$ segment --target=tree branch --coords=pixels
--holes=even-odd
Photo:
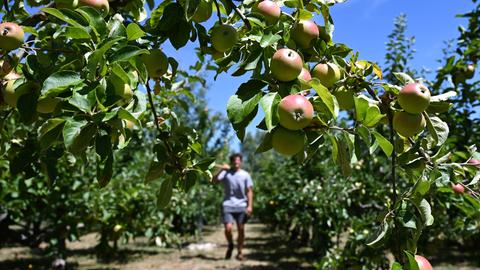
[[[215,5],[217,10],[217,14],[220,25],[224,24],[223,23],[221,16],[220,10],[217,0],[213,0],[213,1]]]
[[[251,30],[251,25],[247,18],[245,16],[238,8],[233,2],[232,0],[226,0],[226,1],[235,12],[238,16],[239,15],[242,20],[245,24],[248,30]]]

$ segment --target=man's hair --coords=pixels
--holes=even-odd
[[[243,160],[243,156],[239,153],[235,153],[231,155],[230,156],[229,158],[230,162],[233,162],[235,158],[239,157],[242,162]]]

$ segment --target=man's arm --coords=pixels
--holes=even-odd
[[[231,168],[230,167],[228,164],[224,164],[222,165],[218,165],[218,167],[220,170],[215,174],[214,175],[212,179],[212,182],[215,183],[215,184],[220,182],[222,180],[218,178],[220,177],[219,176],[222,172],[227,170]]]
[[[253,213],[253,188],[251,185],[247,190],[247,213],[250,217]]]

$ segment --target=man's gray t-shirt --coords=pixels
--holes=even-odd
[[[244,211],[247,206],[247,188],[253,187],[253,182],[249,173],[244,170],[240,169],[236,171],[232,170],[225,170],[221,172],[218,176],[218,180],[222,182],[224,186],[224,191],[223,210],[226,212],[240,212]]]

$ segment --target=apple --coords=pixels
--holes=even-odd
[[[118,224],[114,226],[113,231],[116,232],[120,232],[118,231],[122,230],[123,227],[120,225]]]
[[[133,130],[135,126],[135,122],[128,120],[124,120],[123,119],[125,128],[130,129],[128,130]]]
[[[159,49],[152,49],[151,51],[150,49],[150,54],[145,54],[141,55],[141,59],[142,61],[145,65],[148,73],[150,77],[154,79],[158,79],[160,78],[167,72],[168,68],[168,59],[166,55]]]
[[[421,132],[426,126],[426,122],[422,114],[411,114],[403,111],[399,111],[394,113],[393,122],[393,126],[394,130],[401,135],[405,137],[411,137]]]
[[[277,3],[273,1],[269,0],[265,0],[258,3],[258,4],[254,6],[254,11],[264,16],[267,23],[271,24],[275,24],[279,19],[281,15],[281,10]]]
[[[272,57],[270,65],[271,73],[277,80],[285,82],[294,80],[299,76],[302,70],[303,66],[303,61],[298,53],[290,49],[286,48],[283,48],[276,51]]]
[[[301,88],[302,90],[306,90],[311,88],[309,84],[308,83],[311,79],[311,75],[308,69],[302,67],[302,69],[300,73],[297,77],[301,84]]]
[[[23,84],[15,88],[14,83],[15,85],[15,80],[11,80],[6,83],[6,84],[2,89],[2,94],[4,102],[12,107],[16,108],[19,97],[30,92],[32,92],[32,85],[28,84]]]
[[[464,193],[465,189],[465,188],[462,184],[458,183],[456,184],[452,184],[451,189],[452,187],[452,190],[456,193]]]
[[[280,126],[273,131],[272,140],[272,146],[274,150],[281,154],[289,156],[295,155],[304,149],[304,140],[305,140],[303,131],[296,130],[296,131],[286,129]]]
[[[200,0],[199,4],[193,16],[192,15],[192,20],[197,23],[205,22],[206,21],[211,17],[212,13],[212,2],[210,1]]]
[[[110,81],[113,87],[114,87],[115,93],[115,94],[123,99],[116,103],[119,105],[122,105],[129,102],[133,97],[133,92],[129,84],[123,82],[123,80],[118,77],[114,75],[110,77]]]
[[[312,77],[316,78],[320,79],[319,80],[325,87],[330,88],[338,81],[341,79],[341,72],[339,68],[336,64],[332,63],[318,63],[314,68],[311,73]]]
[[[299,130],[304,128],[309,125],[313,118],[313,112],[314,112],[312,104],[308,100],[308,99],[301,95],[295,94],[284,97],[281,101],[278,106],[277,111],[279,119],[279,123],[284,127],[291,130]]]
[[[424,257],[419,255],[415,255],[415,259],[418,265],[419,269],[420,270],[433,270],[433,269],[429,261]]]
[[[340,109],[347,110],[352,109],[355,107],[354,98],[354,92],[342,86],[336,90],[333,94],[336,98],[338,102]]]
[[[301,48],[307,48],[311,47],[311,42],[317,38],[319,37],[319,31],[318,27],[313,20],[301,20],[297,22],[297,23],[292,30],[292,31],[291,35],[296,44]]]
[[[466,68],[465,69],[465,75],[466,79],[472,79],[475,73],[475,66],[472,64],[468,64]]]
[[[472,166],[474,166],[478,168],[480,168],[480,161],[476,159],[469,159],[467,163]]]
[[[430,92],[428,88],[422,84],[418,83],[409,83],[403,87],[400,91],[398,95],[398,103],[406,112],[414,114],[422,113],[429,106],[430,102]]]
[[[8,51],[14,50],[20,47],[24,42],[24,32],[22,27],[15,23],[9,22],[5,22],[0,24],[0,49],[2,49]]]
[[[220,52],[225,52],[232,48],[237,42],[238,40],[238,35],[237,31],[233,26],[224,24],[223,25],[219,25],[212,28],[211,33],[211,41],[212,45],[215,49],[216,50]]]
[[[109,11],[109,4],[108,0],[78,0],[78,6],[90,6],[95,8],[101,10],[104,15],[107,15]]]
[[[45,114],[52,113],[55,109],[57,105],[61,100],[59,98],[53,97],[48,97],[38,100],[36,110],[38,111],[37,112]]]
[[[77,7],[78,5],[78,0],[57,0],[53,1],[55,2],[57,8],[62,8],[73,9]]]

